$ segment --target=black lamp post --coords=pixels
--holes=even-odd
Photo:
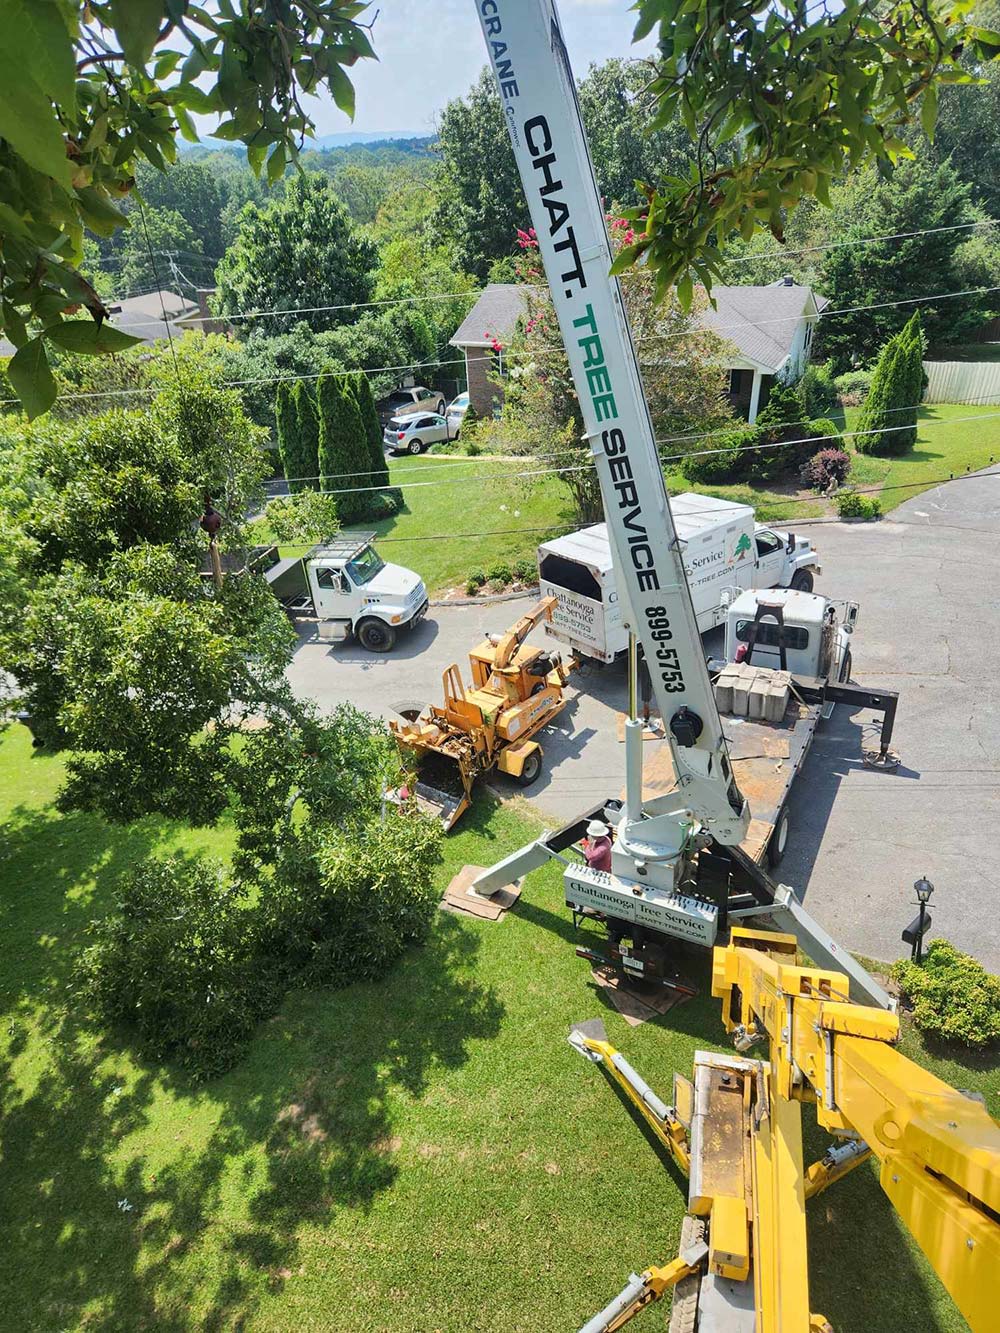
[[[915,882],[914,886],[919,906],[919,915],[914,948],[914,957],[919,966],[922,962],[922,943],[924,934],[930,923],[927,914],[927,905],[933,892],[933,885],[926,877],[922,877]]]

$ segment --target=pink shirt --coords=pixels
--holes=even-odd
[[[612,845],[609,837],[604,836],[594,839],[589,839],[586,845],[582,850],[588,865],[593,869],[611,872],[611,863]]]

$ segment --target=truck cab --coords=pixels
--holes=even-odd
[[[264,573],[269,585],[292,616],[315,615],[321,637],[341,641],[353,633],[367,650],[383,654],[393,649],[399,629],[414,627],[425,615],[429,605],[426,587],[419,575],[403,567],[385,562],[373,547],[374,533],[343,533],[326,543],[313,547],[305,557],[281,560]]]
[[[849,679],[851,664],[851,635],[857,622],[858,608],[856,603],[846,603],[842,613],[836,604],[819,595],[788,588],[773,588],[765,590],[756,589],[740,593],[730,604],[727,610],[725,652],[726,662],[747,662],[756,666],[788,671],[795,675],[841,682]]]

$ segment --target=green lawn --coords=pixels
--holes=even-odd
[[[169,1067],[143,1062],[124,1033],[109,1037],[94,1030],[75,1005],[71,970],[89,919],[109,909],[121,871],[150,851],[231,846],[226,830],[195,834],[151,820],[125,830],[52,809],[60,761],[32,753],[24,729],[14,726],[0,742],[2,960],[0,1227],[0,1324],[5,1333],[243,1330],[422,1333],[508,1333],[576,1328],[619,1289],[630,1271],[673,1257],[683,1205],[682,1183],[638,1128],[601,1074],[571,1051],[564,1038],[572,1021],[603,1013],[612,1038],[665,1096],[673,1069],[689,1072],[694,1048],[724,1042],[716,1006],[708,997],[708,955],[691,956],[703,995],[656,1024],[634,1029],[605,1009],[574,949],[556,866],[533,876],[518,910],[499,925],[440,915],[432,937],[381,985],[292,994],[232,1074],[198,1088]],[[965,1326],[880,1194],[873,1171],[864,1168],[811,1205],[813,1300],[840,1333],[957,1333]],[[512,809],[480,804],[447,844],[441,886],[462,863],[487,863],[536,833],[535,824]],[[963,1061],[939,1067],[961,1087],[1000,1092],[997,1071]],[[637,1333],[664,1327],[661,1311],[636,1321]]]
[[[954,404],[933,404],[921,408],[918,419],[918,433],[915,445],[898,458],[881,458],[855,454],[850,480],[862,488],[882,485],[882,509],[886,512],[948,478],[986,467],[994,460],[1000,460],[1000,407]],[[847,409],[847,429],[856,424],[860,408]],[[848,448],[853,446],[848,436]]]
[[[384,558],[420,573],[432,594],[463,584],[472,572],[486,573],[493,562],[503,561],[509,565],[524,557],[535,562],[537,545],[547,537],[574,528],[571,493],[555,474],[518,477],[516,473],[539,472],[551,466],[550,460],[478,458],[433,454],[419,458],[405,457],[390,460],[390,479],[403,489],[405,509],[394,518],[374,525],[381,538],[379,548]]]

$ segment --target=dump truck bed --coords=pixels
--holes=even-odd
[[[742,851],[759,863],[763,858],[793,783],[803,765],[821,717],[821,705],[803,705],[792,696],[780,722],[754,720],[723,713],[721,717],[737,786],[748,802],[752,817],[747,836],[741,844]],[[643,798],[647,800],[672,792],[676,782],[669,747],[664,744],[643,766]]]

